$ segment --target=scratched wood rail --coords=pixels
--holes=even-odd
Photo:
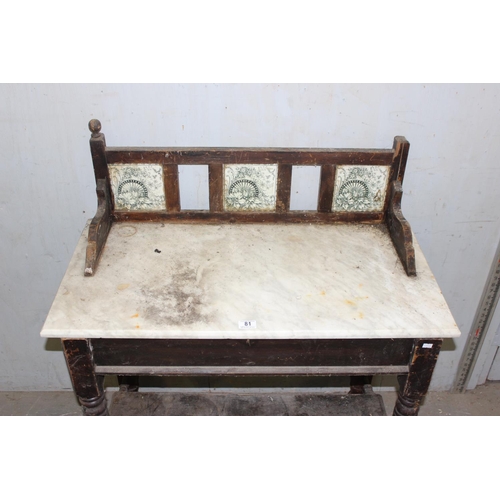
[[[397,375],[401,388],[393,415],[417,415],[423,396],[427,392],[443,339],[461,335],[401,208],[402,190],[410,143],[403,137],[395,137],[391,149],[351,149],[108,147],[98,119],[88,123],[98,202],[97,213],[84,230],[44,326],[41,336],[61,338],[72,383],[85,415],[108,415],[108,408],[103,386],[103,376],[118,375],[121,390],[138,391],[140,376],[351,376],[351,394],[363,394],[375,374]],[[185,210],[181,207],[179,165],[207,165],[209,209]],[[316,210],[300,211],[289,209],[294,166],[309,166],[321,167]]]

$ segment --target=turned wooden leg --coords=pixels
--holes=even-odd
[[[433,371],[438,357],[442,342],[442,339],[418,339],[415,343],[411,362],[408,375],[398,377],[401,387],[396,403],[393,414],[395,416],[414,416],[418,415],[420,404],[429,387]]]
[[[373,376],[350,376],[350,389],[349,394],[366,394],[365,386],[371,385]]]
[[[118,376],[119,390],[126,392],[138,392],[139,386],[139,376]]]
[[[83,414],[91,416],[108,415],[107,404],[103,387],[103,376],[96,375],[91,351],[88,340],[80,339],[63,339],[62,344],[69,372],[75,393],[83,409]]]

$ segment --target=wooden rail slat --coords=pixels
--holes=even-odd
[[[223,212],[223,198],[224,194],[223,192],[224,188],[223,175],[223,167],[222,163],[209,163],[209,204],[211,212]]]
[[[228,163],[272,164],[279,163],[297,165],[319,165],[323,164],[352,165],[391,165],[395,151],[391,149],[368,150],[300,149],[263,149],[221,148],[210,149],[192,148],[179,149],[167,148],[118,148],[106,147],[106,158],[108,163],[151,163],[192,164]]]
[[[335,165],[325,164],[321,166],[320,184],[318,198],[318,211],[323,213],[330,212],[332,207],[336,167]]]
[[[179,179],[178,170],[178,164],[163,164],[164,179],[164,183],[166,200],[166,207],[168,212],[172,212],[179,213],[181,208],[180,201]]]
[[[256,366],[137,366],[119,366],[96,366],[95,370],[97,374],[108,375],[114,374],[121,375],[145,375],[158,376],[162,375],[173,376],[242,376],[246,375],[265,376],[313,375],[318,376],[342,375],[375,374],[387,374],[398,375],[408,373],[408,365],[370,366],[293,366],[289,367],[271,366],[266,367]]]
[[[289,211],[290,207],[291,184],[292,178],[292,164],[287,164],[279,163],[278,166],[277,192],[276,209],[277,213],[284,213]]]
[[[384,213],[340,212],[323,213],[314,211],[292,211],[283,213],[271,212],[219,212],[186,210],[179,212],[115,212],[112,216],[114,221],[118,222],[129,221],[140,221],[182,223],[261,223],[336,223],[341,222],[377,224],[384,221]]]

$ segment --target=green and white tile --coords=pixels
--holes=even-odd
[[[276,199],[278,164],[226,164],[224,167],[224,207],[226,211],[274,211],[276,208]]]
[[[341,212],[378,212],[383,210],[386,195],[389,171],[389,166],[357,165],[345,165],[337,167],[332,208],[332,211]]]
[[[155,211],[166,210],[163,175],[163,170],[161,164],[110,164],[109,169],[111,181],[111,186],[114,196],[115,210],[120,211]]]

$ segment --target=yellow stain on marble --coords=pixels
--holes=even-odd
[[[358,297],[353,297],[352,300],[347,299],[343,301],[345,302],[344,303],[350,306],[357,306],[359,301],[365,300],[369,298],[369,296],[356,296]]]

